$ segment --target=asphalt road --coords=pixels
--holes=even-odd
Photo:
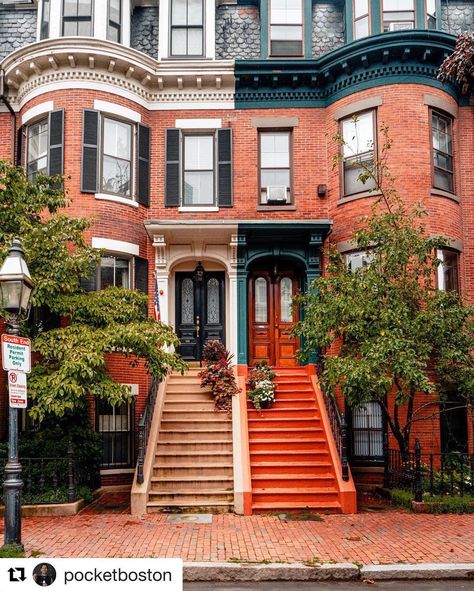
[[[474,591],[474,581],[452,581],[403,581],[377,582],[373,584],[367,584],[362,582],[352,583],[340,583],[318,582],[309,583],[293,582],[286,582],[244,583],[239,584],[229,583],[184,583],[184,591],[363,591],[361,590],[386,591]]]

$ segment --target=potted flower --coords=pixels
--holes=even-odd
[[[268,365],[266,361],[256,362],[254,367],[250,372],[247,384],[249,389],[247,396],[252,402],[255,408],[259,411],[263,409],[268,408],[272,405],[275,399],[275,394],[276,386],[273,382],[276,375]]]

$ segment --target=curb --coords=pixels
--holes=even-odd
[[[278,563],[264,564],[206,563],[188,563],[184,563],[184,582],[241,582],[274,581],[351,581],[368,579],[377,580],[438,580],[457,579],[474,580],[474,563],[455,564],[451,563],[444,564],[436,563],[406,564],[376,565],[367,565],[360,568],[352,563],[325,564],[310,566],[300,563],[282,564]]]

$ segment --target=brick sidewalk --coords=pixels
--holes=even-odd
[[[392,511],[379,513],[363,513],[351,516],[337,515],[324,515],[321,521],[282,521],[276,516],[262,516],[242,517],[231,514],[213,516],[212,524],[179,524],[167,523],[167,516],[158,514],[137,517],[123,514],[82,514],[74,517],[28,518],[23,519],[23,539],[27,553],[39,551],[50,557],[181,557],[186,561],[284,561],[288,562],[313,560],[345,562],[349,561],[367,564],[409,562],[472,562],[474,558],[474,515],[420,515]]]

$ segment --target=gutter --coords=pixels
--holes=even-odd
[[[12,134],[11,143],[11,159],[12,163],[15,163],[16,125],[16,114],[7,97],[6,94],[5,75],[4,70],[0,70],[0,98],[8,109],[12,117],[12,126],[11,136]]]

